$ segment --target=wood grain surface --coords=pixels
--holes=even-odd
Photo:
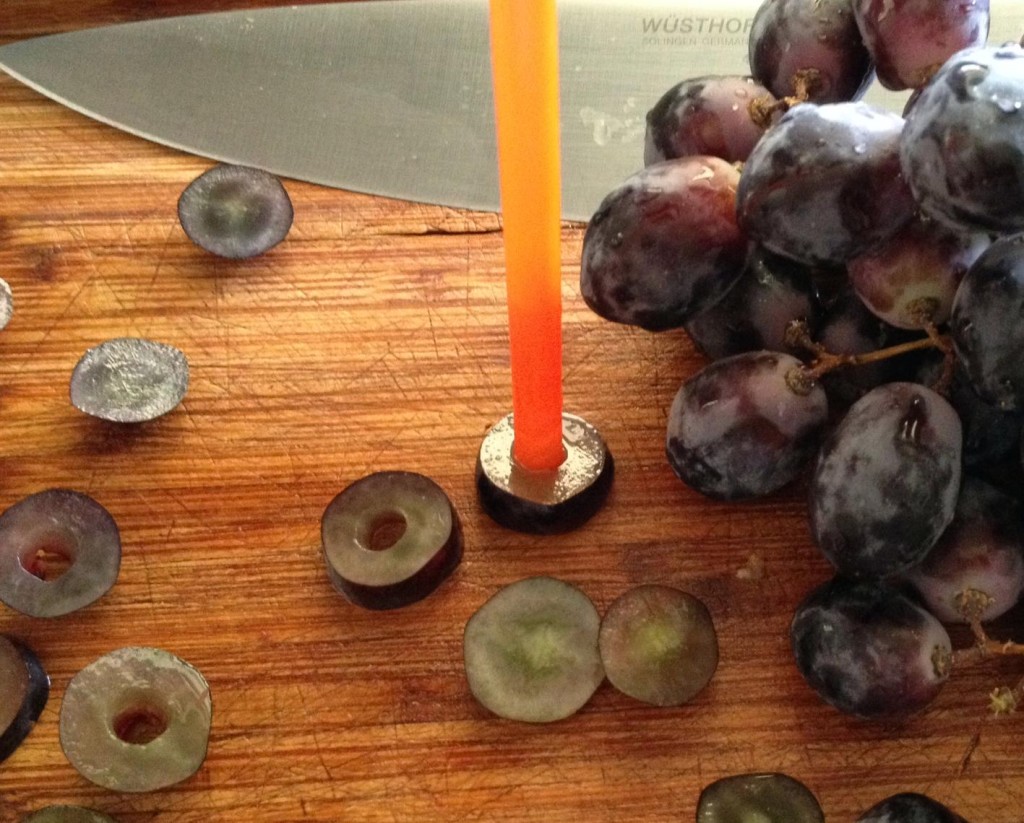
[[[501,234],[496,216],[404,203],[289,182],[297,217],[287,242],[258,260],[231,263],[214,259],[188,243],[175,218],[176,197],[207,161],[151,144],[86,119],[0,75],[0,273],[16,294],[15,318],[0,335],[0,509],[46,487],[67,486],[93,495],[112,512],[121,529],[125,553],[118,583],[100,602],[70,617],[39,622],[0,607],[0,628],[34,645],[54,679],[51,699],[35,731],[0,769],[0,822],[7,823],[46,803],[81,803],[109,813],[124,823],[291,823],[301,821],[692,821],[700,789],[723,775],[784,770],[816,792],[831,823],[845,823],[888,793],[921,790],[956,808],[972,823],[1024,822],[1024,740],[1021,717],[993,719],[986,714],[987,692],[1024,675],[1020,661],[997,661],[957,673],[928,711],[899,725],[859,722],[828,708],[803,684],[792,662],[786,631],[795,605],[830,569],[809,540],[802,487],[746,505],[713,504],[681,485],[665,462],[666,411],[682,380],[703,363],[682,333],[651,334],[602,322],[582,304],[577,281],[582,228],[564,230],[565,406],[601,428],[619,467],[610,501],[591,523],[568,535],[544,539],[505,531],[481,514],[473,487],[473,464],[484,431],[510,409]],[[722,662],[712,683],[693,704],[675,710],[644,707],[604,685],[579,715],[553,725],[533,726],[498,720],[474,702],[463,678],[461,635],[467,618],[503,584],[539,573],[557,576],[584,588],[601,610],[630,585],[671,583],[706,600],[719,631]],[[68,680],[92,659],[126,645],[154,645],[181,655],[205,673],[214,695],[214,724],[207,762],[195,777],[166,791],[130,796],[105,791],[81,779],[60,752],[57,717]],[[466,554],[454,577],[423,602],[400,611],[374,614],[351,605],[334,592],[322,567],[318,520],[340,488],[370,471],[398,467],[430,474],[449,492],[465,523]],[[106,338],[145,336],[179,346],[191,359],[192,386],[181,408],[153,424],[128,429],[90,419],[68,404],[68,378],[82,352]],[[240,1],[1,0],[0,42],[52,31],[201,9],[237,7]],[[756,553],[765,562],[762,579],[737,575]],[[996,631],[1022,635],[1020,610]]]

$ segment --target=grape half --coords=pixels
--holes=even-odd
[[[883,577],[902,573],[923,559],[953,518],[961,477],[962,428],[957,414],[944,398],[924,386],[908,383],[889,383],[872,390],[854,404],[823,444],[810,485],[810,519],[812,534],[825,556],[842,572],[856,576]]]
[[[844,712],[863,717],[905,716],[921,709],[934,699],[948,678],[952,649],[948,634],[936,618],[894,588],[879,582],[836,578],[816,588],[797,608],[790,630],[792,649],[800,673],[822,699]]]
[[[737,775],[718,780],[703,789],[699,798],[696,819],[697,823],[824,823],[824,814],[814,794],[801,782],[785,774],[770,773]]]
[[[807,386],[802,382],[803,366],[796,358],[780,352],[749,352],[712,363],[688,379],[679,390],[670,408],[665,449],[672,469],[687,485],[712,498],[730,500],[761,496],[776,490],[793,480],[815,452],[827,418],[827,403],[824,390],[817,384]]]
[[[588,701],[604,678],[598,643],[600,617],[592,602],[581,590],[565,582],[549,577],[534,577],[508,585],[491,597],[468,621],[464,633],[464,658],[466,675],[471,692],[484,707],[504,718],[536,723],[552,722],[572,715]]]
[[[35,653],[22,642],[8,635],[0,634],[0,763],[10,757],[30,733],[48,701],[51,681]]]
[[[100,812],[79,806],[59,805],[52,805],[41,809],[24,817],[21,823],[118,823],[115,819]]]
[[[856,823],[967,823],[969,822],[942,804],[927,796],[915,793],[901,793],[885,799],[858,817]]]

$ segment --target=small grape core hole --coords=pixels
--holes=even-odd
[[[168,729],[168,723],[164,712],[156,707],[148,705],[138,705],[129,708],[119,713],[114,719],[112,725],[113,731],[116,737],[123,742],[134,745],[145,745],[159,738]]]
[[[32,548],[21,557],[21,566],[30,574],[44,582],[52,582],[60,578],[70,569],[74,562],[73,553],[65,546],[59,545],[53,542],[45,542]]]
[[[367,548],[373,551],[383,551],[392,548],[405,533],[407,526],[406,520],[402,514],[393,511],[383,513],[374,518],[369,527],[366,543]]]

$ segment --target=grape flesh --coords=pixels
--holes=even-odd
[[[789,110],[762,138],[745,164],[737,192],[737,209],[740,228],[771,250],[809,265],[840,265],[889,238],[911,219],[917,208],[900,172],[899,142],[904,122],[898,115],[882,111],[860,102],[827,105],[801,104]]]
[[[710,358],[718,359],[748,351],[786,351],[785,333],[790,321],[805,320],[812,329],[817,324],[818,307],[811,275],[806,268],[795,262],[756,247],[751,252],[743,275],[721,300],[686,324],[685,329],[697,347]]]
[[[878,81],[889,90],[900,90],[923,87],[942,64],[960,50],[984,44],[988,36],[990,17],[988,0],[916,0],[912,2],[894,2],[890,0],[853,0],[853,9],[864,43],[874,60]]]
[[[954,55],[941,67],[908,112],[900,149],[902,169],[923,213],[955,228],[999,232],[1024,230],[1024,48],[1012,45],[967,49]]]
[[[906,578],[918,590],[930,611],[943,622],[968,622],[958,606],[958,597],[967,590],[975,590],[989,596],[992,600],[979,616],[983,620],[992,620],[1002,615],[1016,604],[1024,588],[1024,508],[1019,501],[978,479],[965,476],[960,492],[953,521],[921,564],[908,571]]]
[[[1024,327],[1020,320],[1024,315],[1024,234],[1001,238],[993,243],[968,271],[957,292],[953,306],[950,327],[956,353],[972,385],[982,399],[1004,411],[1024,410]]]
[[[848,265],[849,276],[854,289],[870,310],[891,325],[905,329],[922,329],[929,323],[940,325],[948,320],[957,288],[969,268],[989,244],[987,236],[980,234],[957,234],[932,221],[914,219],[886,242],[851,260]]]
[[[814,823],[824,823],[824,816],[816,797],[805,785],[790,776],[778,773],[735,775],[718,780],[704,788],[699,799],[696,819],[698,823]]]
[[[935,698],[947,679],[952,650],[950,639],[941,622],[898,590],[878,581],[858,581],[837,577],[813,590],[797,608],[790,630],[791,646],[801,675],[822,699],[845,713],[867,718],[902,717],[922,709]]]
[[[756,12],[749,37],[749,61],[752,74],[777,97],[790,97],[798,92],[794,80],[798,72],[813,68],[818,73],[810,88],[808,99],[816,103],[844,102],[860,99],[874,77],[872,59],[861,38],[850,0],[765,0]]]
[[[751,117],[750,106],[754,100],[765,99],[772,103],[774,99],[765,87],[748,77],[734,76],[704,76],[683,81],[669,89],[648,114],[644,159],[645,165],[692,155],[710,155],[732,162],[745,161],[764,131]]]
[[[885,384],[866,394],[854,404],[823,444],[809,487],[811,532],[821,551],[840,572],[853,576],[882,577],[898,574],[921,562],[953,518],[961,477],[962,426],[956,412],[944,398],[924,386],[901,382]]]
[[[588,306],[603,318],[655,331],[680,327],[692,317],[716,303],[743,273],[748,242],[736,223],[735,201],[739,172],[723,159],[706,156],[694,156],[656,164],[636,173],[606,197],[588,225],[583,242],[580,283],[582,295]]]
[[[942,804],[927,796],[915,793],[901,793],[887,798],[874,806],[859,817],[855,823],[969,823],[966,820]]]
[[[688,379],[676,395],[669,413],[666,450],[670,466],[685,483],[708,497],[731,500],[761,496],[777,490],[794,479],[810,459],[818,445],[827,417],[827,401],[821,385],[793,387],[804,371],[801,362],[788,354],[769,352],[751,352],[716,361]]]

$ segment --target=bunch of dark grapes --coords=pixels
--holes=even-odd
[[[679,81],[650,109],[644,168],[608,196],[586,230],[581,269],[581,294],[598,315],[653,331],[683,327],[711,363],[683,383],[669,413],[665,450],[672,470],[689,486],[715,499],[742,500],[770,494],[801,477],[808,479],[810,534],[836,572],[797,606],[790,637],[798,669],[823,700],[861,717],[903,716],[927,706],[957,665],[989,653],[1024,651],[1020,644],[991,641],[983,624],[1013,607],[1024,589],[1024,479],[1021,439],[1024,406],[1024,49],[1016,44],[988,46],[989,0],[765,0],[756,15],[749,41],[750,76],[707,76]],[[902,117],[859,100],[874,78],[887,88],[909,92]],[[977,645],[956,652],[945,627],[950,621],[970,624]],[[1023,683],[993,692],[993,707],[1009,712],[1024,698]]]

